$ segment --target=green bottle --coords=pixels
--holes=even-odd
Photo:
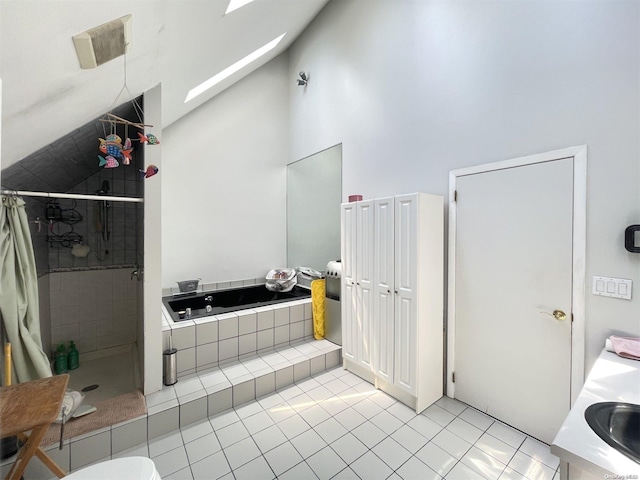
[[[73,341],[69,341],[68,364],[68,369],[73,370],[79,368],[79,352]]]
[[[58,344],[57,351],[55,357],[55,370],[57,374],[67,373],[68,369],[68,358],[65,347],[64,343]]]

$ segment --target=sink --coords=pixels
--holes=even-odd
[[[593,431],[603,440],[613,448],[635,461],[640,463],[640,405],[620,402],[601,402],[590,405],[585,411],[585,419]]]

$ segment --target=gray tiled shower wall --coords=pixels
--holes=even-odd
[[[61,199],[57,201],[65,216],[75,210],[74,215],[82,215],[82,220],[72,226],[58,221],[53,224],[54,233],[63,234],[71,230],[82,236],[82,244],[90,246],[89,254],[83,258],[72,256],[70,248],[53,244],[48,250],[48,262],[50,271],[67,268],[97,267],[104,266],[132,266],[142,263],[143,253],[138,239],[139,225],[143,225],[143,203],[103,202],[91,200],[79,200]],[[73,188],[72,193],[94,194],[106,180],[110,186],[109,195],[138,197],[142,196],[142,181],[131,166],[101,171]],[[99,226],[100,210],[104,210],[106,206],[108,224],[101,220],[102,232]]]
[[[26,204],[38,276],[54,271],[73,269],[82,269],[121,266],[134,266],[143,263],[143,203],[110,202],[109,213],[110,232],[108,238],[96,231],[96,206],[98,202],[89,200],[74,200],[64,199],[56,200],[64,212],[73,210],[82,216],[82,220],[72,226],[59,222],[48,223],[46,219],[46,206],[48,202],[23,196]],[[62,235],[61,240],[66,232],[76,233],[82,237],[82,244],[89,246],[91,250],[86,257],[76,257],[71,254],[72,243],[65,247],[56,242],[50,245],[48,238],[54,238],[51,233]],[[102,174],[96,179],[90,178],[74,190],[87,190],[82,186],[95,184],[107,175]]]

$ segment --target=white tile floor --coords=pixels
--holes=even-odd
[[[163,480],[202,479],[335,479],[446,479],[450,480],[505,479],[558,480],[559,460],[549,452],[549,447],[455,400],[443,397],[420,415],[356,376],[338,367],[271,394],[125,451],[115,457],[141,455],[152,457]]]

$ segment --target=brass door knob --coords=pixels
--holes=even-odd
[[[552,312],[552,313],[544,311],[540,312],[542,313],[553,317],[557,320],[560,321],[564,321],[567,317],[566,313],[561,310],[557,309]]]

